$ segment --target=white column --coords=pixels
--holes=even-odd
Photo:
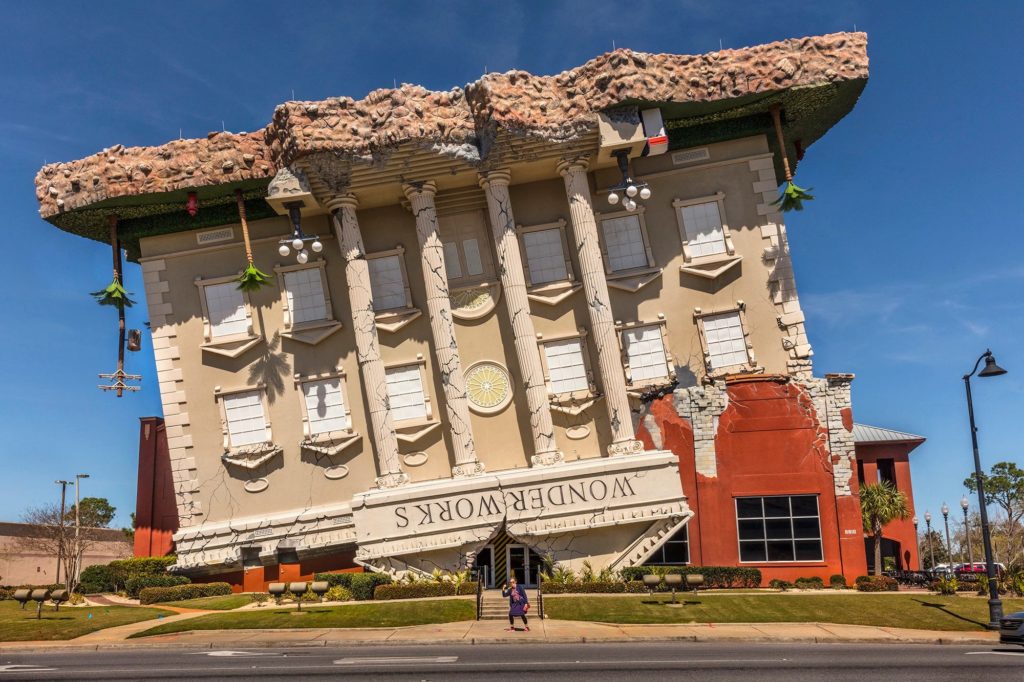
[[[598,229],[594,213],[588,179],[586,159],[568,159],[558,163],[558,170],[564,179],[575,243],[580,265],[580,274],[586,298],[592,336],[597,350],[599,368],[612,436],[608,451],[611,456],[642,452],[643,444],[635,438],[617,332],[614,323],[604,267],[599,244]]]
[[[534,452],[532,459],[533,465],[549,465],[562,462],[565,458],[556,445],[550,407],[535,331],[531,316],[522,259],[508,189],[511,173],[507,170],[494,170],[480,176],[480,185],[485,191],[496,250],[504,301],[510,317],[516,353],[529,410]]]
[[[331,212],[334,230],[345,262],[345,272],[359,367],[363,387],[368,403],[373,446],[380,474],[376,481],[377,488],[393,488],[408,483],[409,475],[401,470],[397,440],[388,400],[385,368],[380,354],[369,271],[356,213],[357,199],[352,195],[342,195],[328,200],[327,205]]]
[[[434,198],[436,187],[432,181],[402,186],[415,216],[417,234],[420,246],[428,312],[438,367],[445,395],[445,405],[455,464],[452,470],[453,478],[481,475],[485,469],[476,454],[471,425],[466,386],[455,334],[443,248],[439,234]]]

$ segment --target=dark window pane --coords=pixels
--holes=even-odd
[[[755,518],[762,517],[761,498],[739,498],[736,500],[737,508],[737,516],[740,518]]]
[[[766,561],[765,547],[764,543],[759,541],[753,542],[740,542],[740,557],[741,561],[749,562]]]
[[[683,564],[688,563],[688,552],[686,543],[667,543],[664,547],[665,562],[671,564]]]
[[[821,542],[816,540],[810,541],[796,541],[796,559],[802,561],[819,561],[823,559],[822,555]]]
[[[793,546],[791,541],[770,541],[767,543],[768,561],[790,561],[794,560]]]
[[[743,540],[764,539],[764,530],[763,521],[759,520],[739,520],[739,538]]]
[[[766,535],[768,539],[788,539],[793,537],[792,534],[791,523],[789,519],[773,519],[765,521]]]
[[[677,542],[681,541],[684,542],[688,540],[688,526],[684,526],[669,538],[668,542]]]
[[[794,537],[799,538],[819,538],[819,523],[817,518],[809,518],[807,519],[793,519]]]
[[[789,497],[764,497],[765,517],[786,517],[790,516]]]
[[[817,501],[816,496],[810,495],[804,496],[795,496],[791,498],[793,511],[794,516],[818,516]]]
[[[665,563],[664,558],[663,552],[663,548],[658,548],[643,565],[659,565]]]

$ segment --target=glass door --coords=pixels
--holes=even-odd
[[[476,556],[475,566],[477,570],[482,577],[486,588],[495,588],[494,561],[494,550],[493,546],[489,545],[479,551]]]
[[[537,570],[540,562],[533,562],[538,565],[531,566],[531,553],[527,546],[519,544],[509,544],[506,548],[507,568],[509,580],[514,575],[518,583],[526,587],[536,587]]]

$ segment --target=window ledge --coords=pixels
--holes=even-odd
[[[501,289],[496,281],[483,282],[472,285],[459,287],[450,291],[449,298],[452,309],[452,316],[457,319],[466,320],[473,320],[483,318],[494,310],[500,298]]]
[[[342,324],[334,320],[322,320],[320,321],[310,322],[292,326],[290,329],[282,332],[282,336],[304,343],[311,345],[316,345],[337,331],[342,328]]]
[[[619,273],[611,273],[606,276],[608,286],[614,288],[626,291],[631,293],[635,293],[662,275],[663,269],[658,267],[643,269],[626,271]]]
[[[695,259],[678,267],[681,273],[687,274],[711,280],[715,279],[740,263],[743,256],[722,254],[714,256]]]
[[[283,451],[283,447],[271,442],[238,448],[232,448],[222,454],[221,458],[224,463],[248,469],[254,469],[265,463]]]
[[[547,283],[542,285],[532,286],[527,289],[527,295],[528,299],[552,306],[556,305],[578,291],[582,289],[582,284],[578,282],[566,280],[567,281]]]
[[[304,449],[326,455],[332,457],[339,454],[351,445],[361,440],[361,435],[353,432],[329,432],[331,433],[319,434],[305,438],[300,443],[300,447]]]
[[[667,377],[649,381],[646,383],[627,384],[627,395],[632,398],[639,400],[643,395],[662,390],[669,391],[673,389],[678,383],[673,377]]]
[[[571,416],[577,416],[594,405],[604,397],[600,394],[592,394],[585,396],[576,398],[553,396],[549,397],[549,402],[550,408],[554,411]]]
[[[261,342],[263,340],[262,336],[249,334],[247,335],[235,335],[205,342],[200,347],[205,351],[225,356],[230,358],[234,358],[238,357]]]
[[[397,438],[400,442],[409,443],[414,443],[418,441],[441,426],[441,421],[432,421],[428,422],[415,422],[410,424],[397,426],[395,428]]]
[[[380,312],[375,314],[375,324],[377,329],[392,333],[399,331],[422,314],[421,310],[417,308],[409,308],[405,309]]]
[[[706,376],[709,379],[725,379],[729,376],[740,374],[762,374],[766,371],[764,367],[758,367],[751,363],[732,365],[722,368],[707,371]]]

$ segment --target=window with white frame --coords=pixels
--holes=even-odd
[[[224,413],[228,434],[230,447],[236,448],[268,441],[268,434],[262,398],[259,390],[232,393],[222,396]]]
[[[237,281],[232,281],[224,283],[204,285],[202,289],[205,297],[212,338],[217,338],[248,333],[249,325],[244,294],[237,287]]]
[[[567,280],[569,276],[565,255],[563,249],[563,238],[562,229],[558,227],[533,230],[523,232],[522,237],[530,283],[536,285]]]
[[[386,368],[387,393],[393,421],[397,422],[427,418],[428,412],[420,363]]]
[[[622,330],[621,335],[623,348],[627,361],[631,382],[642,382],[654,379],[661,379],[669,377],[669,370],[662,329],[662,325],[653,325],[639,326]]]
[[[617,217],[603,219],[601,222],[608,268],[612,273],[640,268],[646,268],[649,264],[645,239],[639,215],[627,215]]]
[[[312,436],[334,432],[347,431],[351,429],[351,420],[345,401],[342,378],[337,377],[327,379],[306,381],[302,383],[302,390],[309,427],[309,434]]]
[[[491,271],[489,254],[486,250],[485,233],[486,223],[482,211],[469,211],[442,217],[439,222],[439,235],[443,244],[446,269],[449,282],[456,283],[469,283],[484,279]]]
[[[408,302],[406,276],[401,260],[402,253],[390,253],[366,257],[371,283],[374,311],[380,311],[391,310],[406,307]]]
[[[312,267],[292,271],[284,272],[283,277],[288,307],[293,325],[322,320],[330,319],[323,284],[321,269],[317,267]]]
[[[547,342],[543,344],[543,348],[548,375],[550,392],[557,395],[582,391],[589,391],[590,385],[583,347],[584,337],[574,337],[567,339]]]
[[[719,201],[706,202],[684,205],[678,208],[684,228],[688,248],[691,257],[696,258],[726,253],[727,249]]]
[[[772,562],[823,561],[823,556],[817,495],[791,495],[793,496],[739,497],[736,501],[740,562]]]
[[[748,364],[749,359],[744,331],[739,311],[733,311],[725,313],[705,316],[701,317],[708,354],[710,369],[719,369],[731,366]]]

